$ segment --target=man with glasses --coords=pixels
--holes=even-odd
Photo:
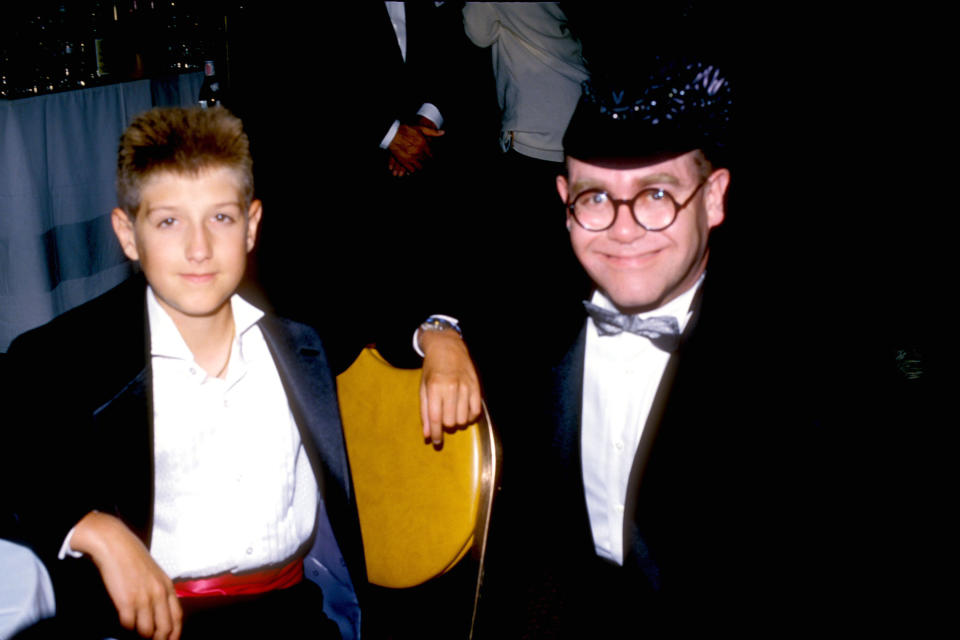
[[[534,576],[531,582],[512,577],[500,616],[537,637],[620,637],[640,619],[645,628],[670,628],[758,620],[757,601],[775,590],[768,578],[790,554],[779,545],[776,501],[785,494],[771,479],[770,468],[783,461],[770,434],[785,421],[776,382],[750,314],[764,316],[764,295],[722,269],[708,270],[711,231],[724,221],[731,172],[728,167],[732,93],[724,71],[706,62],[667,62],[618,86],[593,76],[565,134],[566,173],[556,179],[573,250],[595,286],[581,331],[553,373],[549,419],[528,421],[527,451],[522,453],[530,494],[511,495],[505,479],[503,519],[508,521],[514,546],[523,550],[510,561],[512,571]],[[494,565],[489,584],[498,584]]]

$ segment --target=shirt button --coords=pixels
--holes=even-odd
[[[620,441],[618,441],[614,443],[615,448],[619,451],[622,451],[624,447],[623,443]]]
[[[197,369],[193,367],[190,367],[189,371],[191,375],[197,375]]]
[[[246,554],[248,555],[252,555],[253,551],[253,549],[252,547],[248,547],[246,550]],[[622,510],[622,507],[621,508]]]
[[[623,513],[624,511],[624,505],[620,504],[618,504],[614,506],[614,510],[618,513]]]

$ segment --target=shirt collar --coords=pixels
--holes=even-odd
[[[147,285],[147,309],[151,340],[151,355],[157,357],[173,358],[194,361],[193,355],[170,316],[157,300],[152,288]],[[263,311],[251,304],[237,294],[233,294],[230,299],[236,333],[236,341],[240,345],[241,357],[244,337],[264,315]]]

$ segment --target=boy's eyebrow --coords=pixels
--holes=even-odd
[[[149,214],[155,211],[162,210],[176,210],[179,208],[174,205],[164,205],[152,205],[147,207],[146,213]]]
[[[226,202],[217,203],[212,206],[215,208],[230,206],[235,206],[242,209],[242,204],[238,201],[224,201]]]
[[[159,204],[150,206],[146,211],[147,214],[160,210],[177,210],[180,208],[176,205]],[[231,206],[235,206],[238,208],[242,209],[242,204],[238,201],[224,201],[212,205],[212,208],[221,208]]]

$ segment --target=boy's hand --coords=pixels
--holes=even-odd
[[[481,397],[478,377],[464,342],[456,332],[450,329],[438,331],[421,331],[420,344],[424,352],[423,371],[420,388],[421,412],[424,437],[439,445],[443,440],[443,427],[464,426],[471,423],[479,416],[481,409]]]
[[[171,580],[155,562],[142,542],[117,517],[92,511],[77,524],[70,542],[71,548],[90,556],[100,572],[103,582],[117,610],[122,626],[154,640],[179,640],[182,628],[182,610]]]

